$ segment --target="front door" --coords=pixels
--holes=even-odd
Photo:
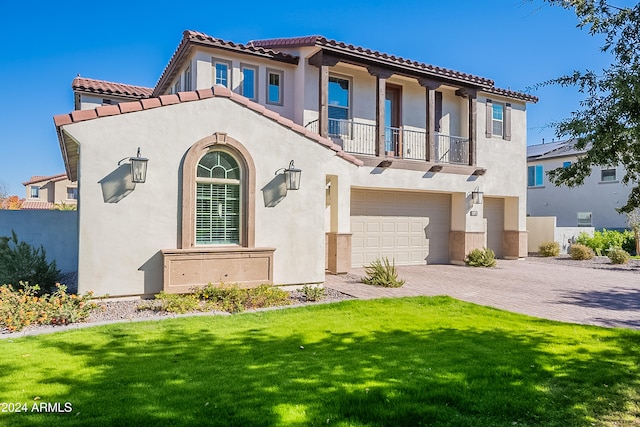
[[[401,120],[401,87],[392,85],[386,85],[385,110],[385,150],[387,155],[390,156],[400,157],[402,155]]]

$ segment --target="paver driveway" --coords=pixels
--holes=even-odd
[[[545,263],[531,260],[519,261],[499,260],[496,268],[478,268],[450,265],[397,266],[400,278],[407,280],[402,288],[384,288],[368,286],[357,282],[352,275],[326,275],[326,286],[359,298],[448,295],[461,300],[543,318],[562,321],[611,327],[620,327],[640,329],[640,273],[631,271],[603,270]],[[363,269],[354,269],[351,273],[362,276]]]

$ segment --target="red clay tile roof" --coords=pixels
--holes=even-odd
[[[419,62],[381,52],[326,38],[322,36],[305,36],[307,37],[284,38],[265,40],[256,40],[249,42],[249,45],[274,49],[310,46],[316,46],[342,53],[346,53],[357,57],[374,60],[393,65],[406,67],[432,75],[470,83],[484,87],[490,87],[494,84],[493,80]]]
[[[250,41],[249,45],[257,47],[263,47],[275,49],[316,46],[331,50],[350,54],[362,58],[371,59],[398,66],[409,67],[414,70],[439,77],[481,86],[483,91],[529,102],[538,102],[538,98],[529,94],[496,88],[493,80],[419,62],[410,60],[365,48],[315,35],[311,36]]]
[[[53,204],[49,202],[43,201],[33,201],[25,200],[21,206],[22,211],[23,210],[48,210],[52,208]]]
[[[227,98],[260,114],[336,152],[336,155],[358,166],[362,166],[363,162],[354,156],[343,151],[341,147],[329,139],[321,136],[300,125],[261,105],[231,91],[225,87],[217,85],[210,89],[199,90],[190,92],[181,92],[177,94],[163,95],[157,98],[151,98],[111,105],[103,106],[88,110],[77,110],[67,114],[57,115],[53,117],[67,170],[67,174],[72,180],[76,180],[77,169],[71,169],[68,160],[68,151],[66,143],[75,144],[74,142],[66,141],[61,128],[69,124],[110,116],[151,109],[181,103],[201,100],[216,97]]]
[[[66,173],[62,173],[57,175],[49,176],[33,176],[27,181],[22,183],[22,185],[28,185],[41,182],[48,181],[46,182],[52,181],[56,182],[67,178],[67,177]]]
[[[507,89],[503,89],[495,87],[483,89],[484,92],[521,100],[529,102],[536,103],[539,101],[539,98],[535,96],[526,93],[513,91]]]
[[[163,93],[175,78],[176,73],[180,71],[182,63],[186,60],[193,46],[213,47],[229,51],[254,55],[285,63],[297,64],[299,59],[297,56],[279,52],[271,49],[236,43],[219,39],[197,31],[185,30],[183,33],[183,37],[157,83],[153,91],[153,96],[158,96]]]
[[[104,95],[112,95],[139,99],[142,98],[149,98],[153,92],[153,88],[150,88],[100,80],[91,79],[80,77],[76,77],[72,83],[72,89],[75,91],[80,91]]]

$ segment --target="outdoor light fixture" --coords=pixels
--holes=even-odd
[[[481,191],[479,191],[479,187],[475,187],[477,188],[472,192],[472,201],[474,205],[477,204],[481,204],[483,203],[483,199],[484,193]]]
[[[276,171],[276,175],[283,170],[286,187],[287,190],[297,190],[299,189],[301,174],[301,170],[296,168],[292,159],[287,169],[280,169]]]
[[[119,167],[123,161],[128,160],[130,161],[131,179],[133,183],[145,183],[146,179],[147,166],[148,158],[141,157],[140,151],[140,147],[138,147],[137,153],[136,157],[125,158],[118,162]]]

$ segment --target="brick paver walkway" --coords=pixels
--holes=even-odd
[[[358,298],[366,299],[386,297],[447,295],[461,300],[543,318],[562,321],[611,327],[620,327],[640,329],[640,276],[637,272],[602,270],[536,262],[532,260],[518,261],[499,260],[496,268],[477,268],[451,265],[397,266],[400,278],[407,280],[402,288],[384,288],[369,286],[358,282],[348,275],[327,275],[325,285],[329,287]],[[351,273],[362,276],[363,269],[355,269]]]

